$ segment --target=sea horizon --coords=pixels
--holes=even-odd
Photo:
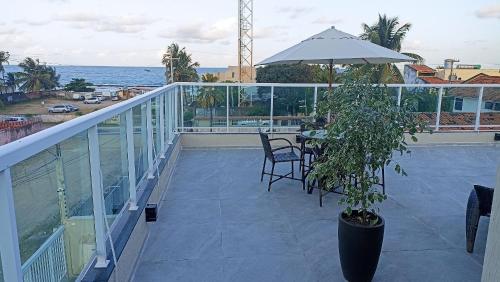
[[[128,87],[135,86],[161,86],[166,84],[165,73],[165,67],[128,66],[89,66],[67,65],[49,65],[56,68],[56,72],[61,76],[59,81],[62,86],[68,83],[74,78],[82,78],[95,85],[108,85]],[[197,67],[197,72],[200,76],[206,73],[212,73],[227,70],[227,67]],[[18,72],[22,70],[18,65],[4,65],[6,73],[14,72]]]

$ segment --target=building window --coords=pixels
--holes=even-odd
[[[235,78],[235,72],[232,72],[232,78]]]
[[[463,107],[463,98],[455,98],[454,109],[458,111],[462,111]]]
[[[493,102],[491,102],[487,101],[486,103],[485,101],[484,109],[492,110],[493,108]]]
[[[500,111],[500,102],[496,102],[494,105],[494,108],[492,108],[496,111]]]

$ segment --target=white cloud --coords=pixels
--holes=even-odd
[[[299,17],[312,11],[313,10],[312,7],[308,7],[302,6],[304,7],[300,7],[284,6],[286,7],[281,7],[277,9],[277,12],[280,13],[285,13],[289,15],[289,18],[294,19]]]
[[[175,30],[160,32],[158,35],[163,38],[175,39],[184,41],[186,43],[207,43],[220,42],[223,44],[228,42],[228,38],[237,33],[237,20],[235,17],[231,17],[215,22],[213,25],[209,26],[200,22],[191,23],[180,27]]]
[[[285,26],[269,26],[265,27],[256,27],[254,31],[254,37],[255,39],[276,38],[280,38],[284,36],[287,36],[288,34],[287,30],[289,30],[289,28]]]
[[[324,16],[323,16],[316,19],[311,23],[315,24],[328,25],[332,25],[337,24],[342,22],[342,20],[341,19]]]
[[[476,11],[476,16],[479,18],[495,18],[500,19],[500,4],[494,4],[496,5],[492,5],[484,7]]]
[[[137,15],[128,15],[116,17],[102,16],[94,13],[82,12],[71,12],[69,13],[57,14],[52,18],[56,21],[66,22],[70,24],[70,27],[77,29],[90,29],[99,32],[133,33],[136,33],[144,31],[148,25],[156,21],[155,19]]]
[[[26,24],[26,25],[35,26],[41,26],[49,24],[53,21],[49,19],[36,20],[28,19],[22,19],[20,20],[16,20],[15,23]]]

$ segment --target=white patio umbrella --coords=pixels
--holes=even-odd
[[[332,27],[303,41],[262,61],[256,65],[291,64],[296,64],[300,63],[311,64],[325,64],[329,65],[329,87],[330,89],[333,81],[333,64],[379,64],[415,61],[415,59],[386,48],[368,41],[338,30]]]

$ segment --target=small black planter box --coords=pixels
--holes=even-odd
[[[500,141],[500,133],[495,133],[494,140],[496,141]]]
[[[157,204],[147,204],[145,210],[146,223],[147,222],[156,222],[157,220]]]

